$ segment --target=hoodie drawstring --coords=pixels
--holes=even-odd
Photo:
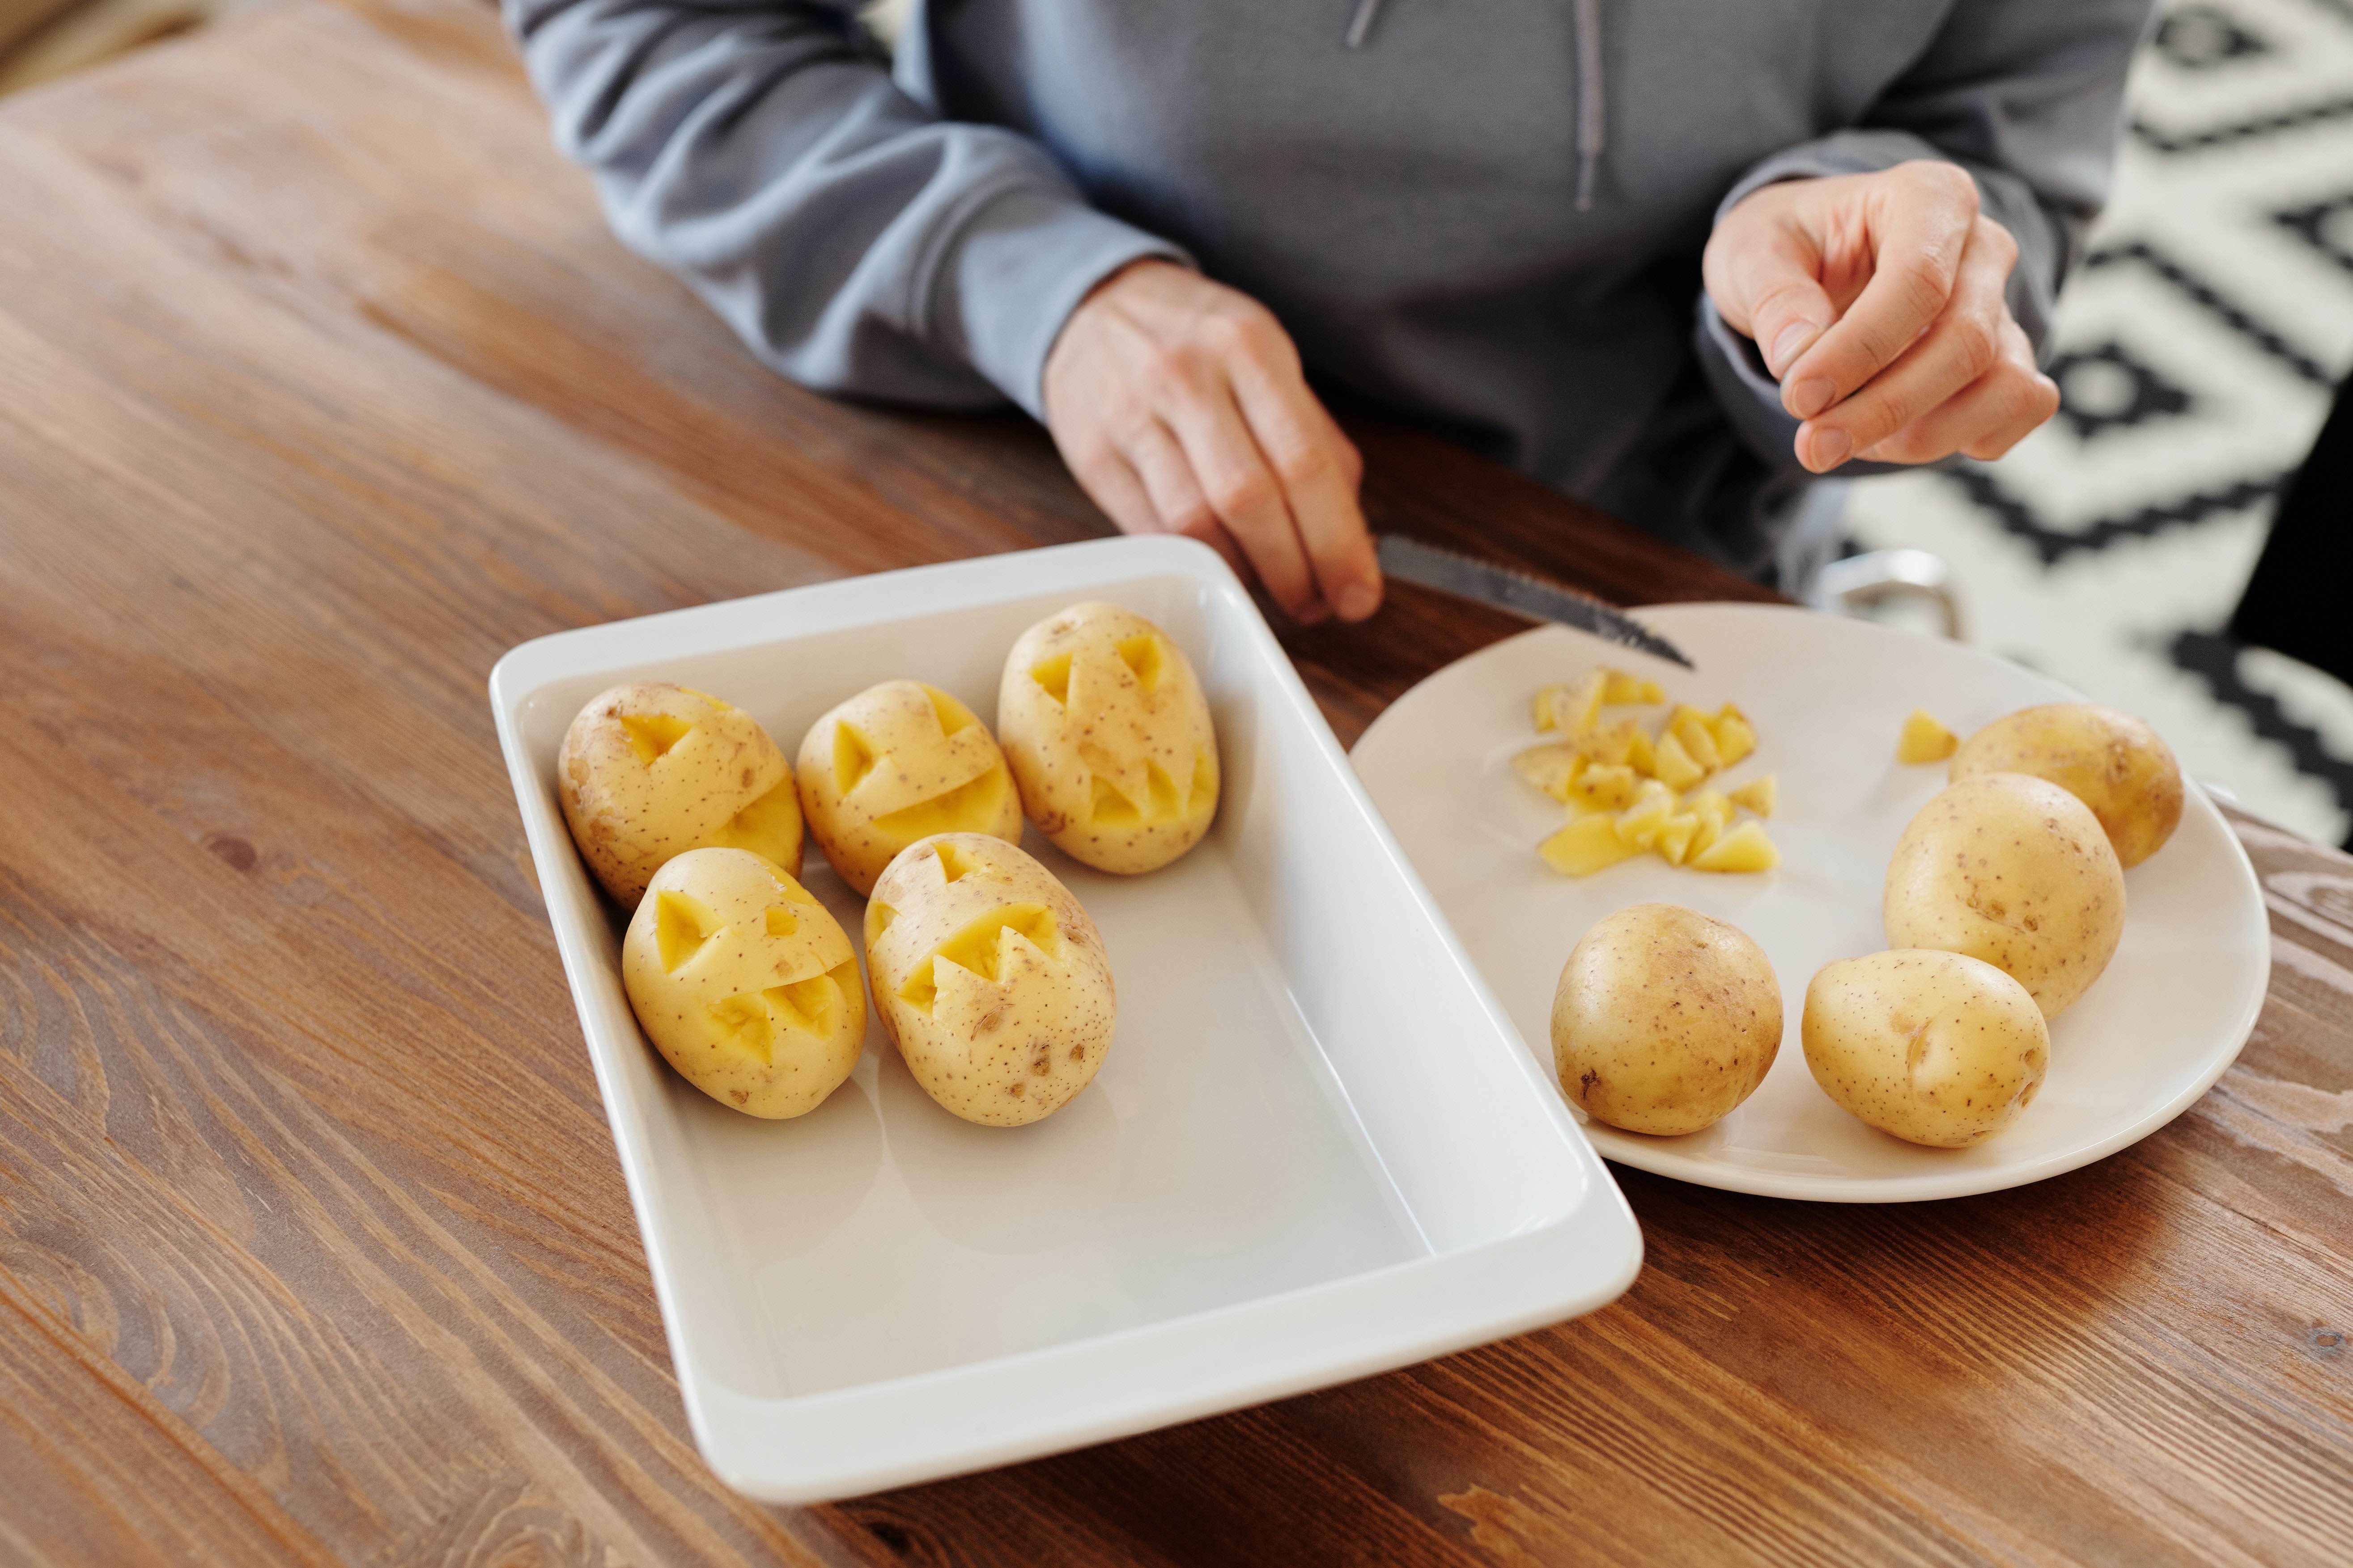
[[[1575,25],[1578,99],[1576,132],[1578,165],[1575,206],[1580,213],[1592,208],[1605,135],[1604,72],[1601,47],[1600,0],[1575,0]]]
[[[1606,132],[1605,77],[1601,46],[1601,0],[1573,0],[1577,92],[1576,137],[1578,166],[1574,206],[1580,212],[1592,209]],[[1383,0],[1358,0],[1345,36],[1345,47],[1354,50],[1364,47],[1378,16]]]

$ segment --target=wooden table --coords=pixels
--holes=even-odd
[[[483,676],[510,644],[554,629],[851,573],[1082,537],[1103,526],[1021,422],[857,410],[803,395],[760,370],[681,289],[608,240],[580,176],[558,163],[490,14],[449,0],[298,4],[0,109],[0,1563],[1247,1563],[2337,1562],[2353,1548],[2353,861],[2246,822],[2278,941],[2272,999],[2241,1062],[2198,1108],[2145,1143],[2073,1175],[1977,1201],[1856,1209],[1741,1198],[1620,1172],[1651,1248],[1632,1292],[1590,1318],[1356,1385],[1000,1472],[827,1508],[769,1511],[722,1489],[689,1445],[638,1241],[493,743]],[[1377,519],[1440,538],[1477,519],[1487,545],[1633,601],[1754,592],[1429,438],[1366,426]],[[1289,639],[1344,739],[1412,680],[1514,623],[1404,589],[1371,625]]]

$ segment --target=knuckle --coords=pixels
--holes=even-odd
[[[1276,473],[1288,488],[1315,484],[1334,473],[1335,455],[1324,443],[1306,440],[1287,444],[1273,458]]]
[[[1212,484],[1208,498],[1219,517],[1234,526],[1247,526],[1250,521],[1262,514],[1272,499],[1271,484],[1265,477],[1254,471],[1219,476]]]
[[[1219,520],[1206,501],[1196,498],[1178,507],[1164,520],[1169,531],[1213,543],[1220,529]]]

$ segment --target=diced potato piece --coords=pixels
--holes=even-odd
[[[1732,804],[1747,808],[1760,817],[1771,817],[1778,801],[1778,775],[1768,774],[1745,784],[1731,791],[1728,799]]]
[[[1656,682],[1614,669],[1608,669],[1604,700],[1607,704],[1654,704],[1664,700],[1663,691]]]
[[[1567,795],[1564,797],[1568,804],[1594,810],[1611,811],[1621,809],[1632,804],[1638,788],[1638,780],[1630,766],[1603,764],[1588,766],[1567,786]]]
[[[1526,749],[1514,756],[1512,764],[1514,772],[1527,783],[1557,800],[1567,801],[1569,784],[1588,766],[1588,758],[1575,747],[1562,742],[1547,742]]]
[[[1632,741],[1625,762],[1638,773],[1645,776],[1655,776],[1656,768],[1654,745],[1650,736],[1637,725],[1632,731]]]
[[[1668,732],[1655,745],[1652,773],[1659,780],[1679,792],[1690,789],[1708,776],[1708,771],[1703,768],[1693,759],[1678,736]]]
[[[1779,854],[1758,821],[1749,820],[1730,830],[1689,860],[1689,864],[1701,870],[1735,873],[1759,872],[1770,869],[1779,863]]]
[[[1734,816],[1734,808],[1730,799],[1721,791],[1712,786],[1688,796],[1683,804],[1683,809],[1700,816],[1719,830],[1729,825]]]
[[[1658,780],[1646,780],[1641,786],[1632,803],[1618,815],[1616,829],[1620,837],[1639,848],[1651,848],[1655,842],[1659,830],[1673,813],[1677,803],[1674,792]]]
[[[1590,733],[1597,724],[1608,678],[1602,670],[1595,669],[1573,684],[1552,689],[1552,728],[1558,730],[1565,738],[1575,740]]]
[[[1734,705],[1725,703],[1712,723],[1711,731],[1719,753],[1719,766],[1728,769],[1757,750],[1757,737],[1753,727],[1743,713]]]
[[[1896,751],[1896,759],[1900,763],[1915,764],[1942,761],[1951,757],[1960,745],[1957,736],[1923,709],[1915,709],[1907,719],[1903,728]]]
[[[1695,814],[1683,813],[1668,816],[1656,834],[1652,847],[1655,852],[1671,865],[1679,865],[1683,863],[1702,829],[1707,826]]]
[[[1679,741],[1690,758],[1706,773],[1716,772],[1722,765],[1721,755],[1715,739],[1712,722],[1708,716],[1687,705],[1679,705],[1669,714],[1665,732]]]
[[[1594,762],[1609,765],[1630,765],[1638,742],[1646,743],[1648,739],[1630,718],[1606,727],[1599,727],[1576,742]]]
[[[1623,842],[1615,830],[1615,818],[1606,815],[1595,815],[1575,819],[1540,843],[1537,852],[1553,869],[1566,876],[1583,877],[1641,853],[1639,849]]]
[[[1557,683],[1540,688],[1535,694],[1532,704],[1534,727],[1539,733],[1555,730],[1555,703],[1559,696],[1567,689]]]

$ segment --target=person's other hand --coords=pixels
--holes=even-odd
[[[1303,622],[1368,617],[1381,602],[1381,577],[1358,502],[1361,457],[1306,385],[1296,349],[1271,312],[1252,299],[1169,262],[1147,259],[1129,265],[1095,288],[1067,321],[1045,363],[1042,389],[1047,422],[1060,452],[1083,488],[1125,532],[1181,532],[1214,545],[1246,579],[1253,571],[1279,605]]]
[[[2010,231],[1980,212],[1976,184],[1958,165],[1924,159],[1873,174],[1791,180],[1760,187],[1723,216],[1704,253],[1704,285],[1722,317],[1753,340],[1781,387],[1784,407],[1800,421],[1794,454],[1813,473],[1827,472],[1853,457],[1906,464],[1930,462],[1957,452],[1985,460],[1997,458],[2057,411],[2059,390],[2037,367],[2031,345],[2008,308],[2004,289],[2019,250]]]

